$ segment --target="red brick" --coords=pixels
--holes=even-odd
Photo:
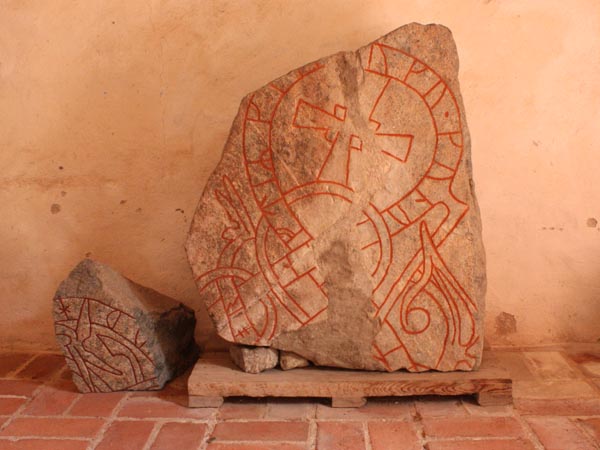
[[[154,422],[144,421],[114,421],[109,427],[104,434],[104,436],[95,450],[112,450],[135,449],[142,449],[147,441],[154,427]]]
[[[526,419],[546,450],[563,450],[569,448],[575,448],[578,450],[590,450],[595,448],[590,441],[578,428],[572,421],[564,417],[534,417]]]
[[[166,423],[161,428],[158,435],[151,448],[153,450],[170,450],[175,449],[179,450],[198,449],[206,430],[206,424],[184,423]]]
[[[263,403],[234,403],[226,402],[219,408],[218,415],[218,420],[245,419],[261,419],[265,416],[266,410],[266,405]]]
[[[413,424],[409,422],[370,422],[368,427],[372,450],[398,450],[400,442],[402,450],[420,450],[422,449],[417,432]]]
[[[541,351],[524,351],[522,354],[526,364],[529,368],[536,378],[551,380],[572,380],[577,379],[580,375],[576,369],[575,370],[560,351],[554,351],[545,350]]]
[[[73,405],[67,414],[73,416],[106,417],[110,416],[119,402],[128,394],[125,393],[116,392],[114,393],[93,393],[83,394]]]
[[[279,400],[268,403],[266,418],[268,419],[285,420],[303,420],[314,419],[316,415],[316,404],[312,402],[300,401],[289,399],[277,399]]]
[[[224,422],[217,424],[213,432],[212,437],[219,440],[234,441],[304,441],[308,438],[308,423],[304,422]]]
[[[5,377],[9,374],[17,369],[34,356],[32,354],[20,353],[7,353],[5,354],[0,354],[0,377]]]
[[[317,430],[317,448],[320,450],[363,450],[366,448],[364,438],[364,433],[362,423],[354,422],[319,422]]]
[[[11,415],[25,403],[26,399],[25,398],[11,397],[6,398],[0,398],[0,415]]]
[[[494,350],[493,355],[488,362],[491,366],[508,370],[513,381],[514,382],[525,380],[532,380],[536,378],[530,370],[521,351],[517,351],[513,350]]]
[[[576,362],[578,366],[587,376],[592,377],[600,377],[600,346],[595,349],[588,349],[591,351],[581,351],[569,352],[569,356],[572,361]]]
[[[390,400],[370,399],[365,406],[357,408],[334,408],[322,405],[317,405],[317,419],[324,420],[337,420],[341,419],[361,421],[365,420],[380,419],[409,420],[411,417],[411,406],[409,401],[405,400]]]
[[[521,425],[514,418],[508,417],[470,417],[452,418],[444,419],[440,418],[436,419],[424,419],[423,422],[426,436],[443,437],[520,437],[524,434]]]
[[[590,382],[583,380],[573,380],[564,379],[560,380],[541,380],[516,382],[513,386],[513,397],[518,401],[522,399],[554,400],[563,399],[575,399],[592,398],[596,396],[597,392]]]
[[[464,408],[460,399],[434,398],[421,399],[415,402],[417,410],[422,417],[445,417],[464,416],[468,415],[468,411]]]
[[[463,400],[463,405],[468,412],[472,415],[479,416],[510,416],[514,415],[514,407],[511,405],[485,406],[481,406],[477,404],[471,400]]]
[[[180,418],[203,419],[211,418],[217,409],[209,408],[190,408],[165,400],[157,398],[132,398],[127,400],[123,407],[119,413],[119,417],[144,418]]]
[[[26,415],[39,415],[46,416],[63,414],[67,409],[81,394],[64,390],[60,388],[52,386],[43,386],[33,399],[27,406],[23,412]]]
[[[165,392],[169,393],[169,395],[173,394],[178,395],[187,395],[188,381],[189,377],[191,373],[192,369],[190,367],[186,372],[174,379],[168,382],[168,383],[162,390],[157,392]]]
[[[62,388],[64,390],[75,392],[80,392],[71,377],[72,376],[66,377],[60,376],[54,380],[49,383],[51,385]],[[60,373],[69,372],[70,374],[69,370],[65,370]]]
[[[207,450],[305,450],[306,446],[302,444],[293,444],[285,443],[271,444],[261,443],[257,444],[225,443],[213,443],[208,445]]]
[[[587,430],[589,435],[594,437],[597,442],[600,442],[600,418],[590,418],[586,419],[579,419],[578,422],[583,428]]]
[[[0,395],[12,395],[30,397],[33,393],[40,385],[39,383],[27,380],[0,380]]]
[[[600,398],[592,398],[588,399],[571,399],[551,400],[529,399],[515,399],[515,408],[523,415],[562,416],[589,416],[600,415]]]
[[[15,375],[16,377],[21,378],[41,380],[46,380],[52,377],[65,366],[65,360],[62,355],[50,354],[41,354],[36,357]]]
[[[140,391],[131,393],[132,397],[143,397],[154,398],[158,397],[163,399],[185,397],[187,398],[188,394],[187,387],[187,380],[190,374],[185,374],[169,382],[163,389],[155,391]]]
[[[93,437],[100,429],[104,422],[103,420],[87,418],[37,418],[33,417],[25,418],[20,417],[13,420],[0,434],[0,436],[28,436],[51,437]]]
[[[54,439],[50,440],[40,439],[20,439],[22,440],[14,441],[0,440],[0,450],[51,450],[55,449],[66,450],[85,450],[88,448],[89,442],[84,440],[58,440]]]
[[[431,442],[427,444],[427,449],[430,450],[535,450],[534,445],[529,441],[523,438],[517,439],[495,439],[473,440],[439,441]]]
[[[70,370],[68,366],[64,366],[66,367],[61,371],[59,378],[60,380],[65,381],[73,381],[73,374],[71,370]]]

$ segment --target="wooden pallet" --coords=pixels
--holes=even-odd
[[[358,407],[364,405],[367,397],[434,395],[453,396],[457,395],[474,394],[480,405],[503,405],[512,404],[512,381],[507,372],[496,364],[492,354],[485,354],[482,365],[477,371],[467,372],[433,372],[411,373],[401,371],[389,373],[313,367],[302,368],[286,371],[274,369],[257,374],[246,373],[237,368],[226,353],[204,354],[196,364],[188,380],[189,407],[214,407],[222,405],[224,397],[321,397],[332,398],[332,407]]]

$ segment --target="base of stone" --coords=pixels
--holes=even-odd
[[[333,407],[359,407],[365,404],[367,397],[388,397],[434,395],[452,396],[459,395],[475,395],[478,403],[483,406],[512,404],[512,381],[508,373],[501,365],[492,351],[484,352],[482,365],[478,370],[469,372],[433,372],[411,373],[400,371],[390,373],[317,367],[308,367],[289,370],[271,369],[258,374],[245,373],[235,366],[227,353],[204,354],[197,362],[188,380],[189,407],[217,407],[225,397],[310,397],[331,398]]]

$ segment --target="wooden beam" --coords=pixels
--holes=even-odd
[[[224,397],[236,396],[253,397],[311,397],[332,398],[334,407],[345,406],[362,406],[366,397],[386,397],[432,395],[454,396],[476,394],[480,405],[496,405],[512,403],[512,382],[506,371],[493,362],[494,358],[484,354],[482,366],[478,370],[472,371],[410,373],[405,371],[389,372],[377,372],[339,369],[319,367],[307,367],[285,371],[273,369],[257,374],[245,373],[234,366],[226,353],[204,354],[194,368],[188,380],[188,389],[191,407],[218,406]]]

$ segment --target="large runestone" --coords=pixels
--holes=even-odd
[[[472,370],[480,364],[483,340],[482,329],[486,278],[480,219],[471,176],[470,143],[458,81],[458,56],[450,31],[444,26],[411,24],[403,27],[354,52],[341,52],[301,67],[244,97],[219,163],[210,178],[200,200],[186,246],[197,285],[219,335],[231,342],[271,347],[295,353],[319,365],[375,370]]]

